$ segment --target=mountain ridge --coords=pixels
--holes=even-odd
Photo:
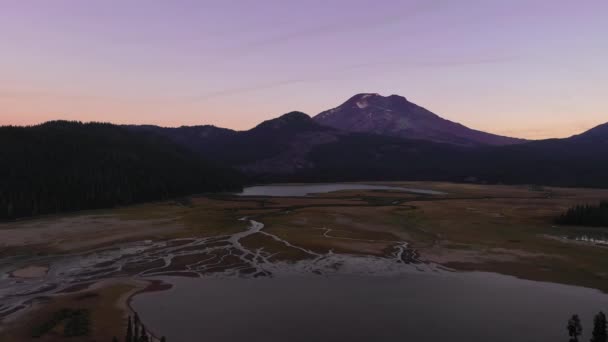
[[[295,111],[263,122],[251,129],[243,131],[228,130],[212,126],[186,126],[178,128],[143,127],[131,126],[132,129],[152,130],[195,152],[205,159],[226,167],[232,167],[244,173],[254,182],[299,181],[414,180],[439,180],[460,182],[470,180],[479,182],[520,184],[525,183],[567,186],[595,186],[608,187],[608,181],[601,172],[608,174],[608,164],[601,156],[608,154],[608,123],[569,138],[525,141],[521,140],[506,145],[482,143],[451,137],[449,142],[415,135],[404,137],[397,134],[385,134],[365,131],[355,132],[322,125],[317,118]],[[366,108],[371,104],[360,102],[375,100],[395,110],[413,108],[412,117],[419,116],[424,120],[431,118],[443,124],[447,122],[448,128],[461,127],[468,133],[473,131],[461,125],[445,120],[400,96],[395,95],[384,97],[374,94],[358,94],[346,101],[346,107]]]
[[[465,146],[486,145],[508,145],[526,142],[525,139],[514,138],[497,135],[469,128],[459,123],[445,119],[423,107],[409,101],[405,97],[397,95],[383,96],[376,93],[362,93],[353,96],[339,106],[320,113],[313,117],[314,120],[323,125],[351,132],[362,132],[406,138],[419,139]]]
[[[540,184],[560,186],[591,186],[608,187],[608,162],[601,157],[608,154],[608,141],[604,138],[604,125],[571,138],[539,140],[507,145],[472,145],[454,144],[361,132],[349,132],[321,125],[304,113],[293,112],[267,121],[247,131],[233,131],[229,134],[212,137],[199,135],[201,141],[189,147],[206,159],[235,168],[249,176],[253,182],[313,181],[417,180],[468,181],[514,184]]]
[[[28,127],[8,126],[0,127],[4,149],[0,153],[2,164],[0,182],[0,219],[90,208],[106,207],[238,187],[242,184],[265,182],[319,182],[404,180],[469,182],[499,184],[529,184],[553,186],[608,188],[608,122],[569,138],[537,140],[505,145],[458,143],[366,132],[353,132],[322,125],[303,112],[291,112],[277,118],[264,121],[250,130],[238,131],[208,125],[167,128],[150,125],[121,125],[56,121]],[[417,106],[396,95],[388,100],[398,106]],[[436,114],[421,112],[424,119]],[[64,194],[59,200],[54,196],[60,193]]]

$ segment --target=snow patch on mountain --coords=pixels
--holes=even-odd
[[[359,109],[363,109],[368,107],[369,105],[370,104],[366,101],[358,101],[356,104]]]

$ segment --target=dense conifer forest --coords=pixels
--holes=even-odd
[[[608,201],[602,201],[597,205],[578,205],[569,209],[559,217],[557,218],[556,223],[561,224],[600,227],[608,227]]]
[[[0,126],[0,220],[78,210],[110,207],[152,200],[159,200],[196,193],[240,189],[241,176],[235,171],[212,166],[197,155],[152,132],[135,132],[124,127],[105,123],[86,123],[62,121],[53,121],[41,125],[26,127]]]

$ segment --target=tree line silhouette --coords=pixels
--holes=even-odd
[[[129,316],[124,342],[152,342],[152,336],[141,322],[137,313],[135,311],[133,319]],[[606,315],[601,310],[594,318],[594,324],[591,337],[590,342],[608,342],[608,327]],[[570,338],[568,342],[579,342],[579,338],[582,334],[583,328],[581,321],[578,315],[574,313],[568,321],[567,328],[568,334]],[[119,342],[118,337],[113,337],[112,342]],[[166,342],[166,337],[161,337],[160,342]]]
[[[124,342],[152,342],[153,340],[152,334],[147,331],[145,326],[142,324],[136,311],[132,320],[130,315],[127,322],[127,330],[124,338]],[[115,335],[112,339],[112,342],[117,342],[120,340]],[[160,342],[167,342],[167,340],[164,336],[160,338]]]
[[[569,225],[594,226],[595,227],[608,227],[608,201],[601,201],[598,206],[590,205],[578,205],[568,209],[568,210],[556,219],[556,223],[560,224]]]
[[[132,319],[130,315],[128,318],[127,329],[124,338],[124,342],[153,342],[153,334],[149,333],[139,318],[139,317],[136,311]],[[118,342],[119,340],[116,336],[112,338],[112,342]],[[159,342],[166,342],[166,337],[161,337]]]
[[[23,127],[3,126],[0,130],[0,219],[7,219],[77,210],[103,208],[154,200],[161,200],[196,193],[239,189],[242,180],[238,172],[210,165],[198,155],[153,132],[138,132],[113,124],[55,121],[35,126]]]
[[[592,336],[589,342],[607,342],[608,340],[607,322],[606,315],[600,311],[594,318],[594,326],[592,332]],[[578,342],[579,338],[582,334],[583,330],[582,324],[578,315],[574,314],[569,320],[567,326],[568,333],[570,338],[569,342]]]

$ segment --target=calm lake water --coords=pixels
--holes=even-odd
[[[489,273],[422,272],[398,276],[344,276],[328,277],[300,276],[259,279],[217,278],[163,278],[175,286],[171,290],[138,295],[133,300],[132,305],[152,331],[174,342],[206,341],[221,342],[250,341],[342,342],[401,341],[492,341],[517,342],[567,341],[566,323],[571,314],[577,313],[581,316],[585,333],[581,341],[587,341],[592,327],[592,315],[601,310],[608,311],[608,296],[596,290],[548,283],[535,282]]]
[[[418,194],[437,195],[445,194],[442,192],[424,189],[418,189],[393,186],[359,184],[339,183],[326,183],[324,184],[298,184],[276,185],[268,185],[247,187],[237,195],[244,196],[270,196],[277,197],[300,196],[306,196],[312,194],[326,193],[345,190],[384,190],[399,191]]]

